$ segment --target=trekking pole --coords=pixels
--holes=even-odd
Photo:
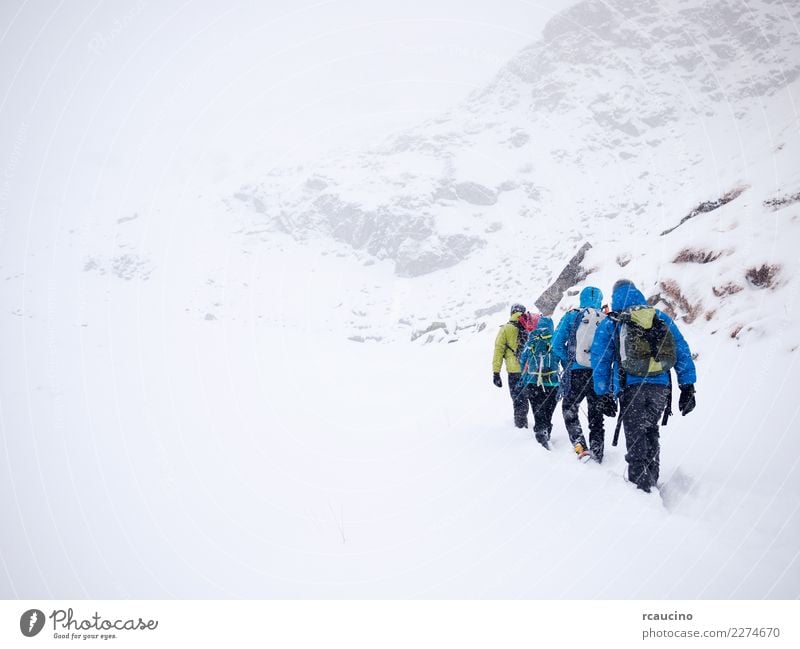
[[[622,413],[620,412],[618,416],[618,419],[613,438],[612,442],[612,446],[617,447],[618,443],[620,432],[622,425]]]
[[[619,437],[623,422],[623,408],[621,396],[621,392],[620,391],[619,407],[619,411],[617,415],[617,423],[615,429],[614,436],[612,442],[612,446],[617,446],[618,444]],[[619,381],[622,386],[624,384],[622,380]]]
[[[667,398],[666,404],[661,423],[662,426],[666,426],[669,418],[672,414],[672,394],[673,388],[672,375],[672,371],[668,372],[669,378],[669,390]]]

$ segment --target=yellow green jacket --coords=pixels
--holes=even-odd
[[[516,355],[516,352],[519,339],[519,329],[516,323],[521,314],[515,312],[507,323],[501,326],[500,330],[496,338],[494,346],[493,369],[493,373],[499,373],[502,367],[503,360],[505,360],[507,373],[517,373],[521,372],[521,367]]]

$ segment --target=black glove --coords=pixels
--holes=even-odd
[[[502,382],[501,378],[500,373],[494,373],[493,376],[493,384],[499,388],[502,388]]]
[[[600,409],[603,415],[607,417],[615,417],[617,413],[617,404],[615,399],[613,395],[609,393],[610,394],[605,394],[600,397]]]
[[[684,416],[693,411],[696,406],[695,392],[695,388],[693,384],[688,384],[684,385],[680,385],[679,409],[682,415]]]

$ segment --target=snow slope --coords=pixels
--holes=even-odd
[[[763,214],[774,229],[763,232],[751,218],[736,248],[767,246],[785,218],[757,203],[800,191],[796,161],[798,53],[800,49],[796,5],[770,2],[581,2],[550,21],[540,39],[514,57],[491,82],[449,112],[366,151],[338,153],[320,161],[270,170],[263,179],[230,190],[229,207],[244,219],[249,237],[284,232],[299,240],[336,240],[365,264],[386,263],[400,277],[420,277],[419,283],[396,282],[396,286],[427,286],[422,292],[437,296],[438,303],[398,317],[410,322],[411,333],[448,318],[473,322],[488,305],[513,301],[509,294],[541,291],[585,240],[595,246],[624,241],[670,229],[701,202],[714,201],[731,191],[750,186],[730,210]],[[483,287],[466,286],[444,301],[438,287],[465,273],[485,276]],[[384,290],[374,293],[373,327],[382,330],[387,310]],[[654,272],[658,275],[679,236],[654,240],[661,256]],[[765,238],[763,245],[750,239],[752,233]],[[386,338],[386,330],[371,333]]]
[[[57,332],[46,355],[51,377],[37,373],[37,352],[28,348],[29,374],[4,390],[4,511],[16,523],[3,538],[8,595],[72,597],[794,597],[797,593],[797,455],[789,452],[797,410],[787,378],[793,355],[770,367],[780,381],[751,384],[749,371],[778,351],[769,340],[739,350],[733,373],[710,337],[686,331],[700,355],[699,406],[689,418],[674,417],[664,432],[662,495],[644,496],[622,481],[622,450],[610,448],[605,465],[580,465],[573,458],[560,417],[556,417],[555,450],[548,454],[526,432],[512,428],[507,393],[491,386],[487,369],[492,330],[453,345],[361,344],[306,328],[261,325],[256,316],[238,321],[205,321],[170,305],[161,292],[128,284],[107,301],[94,300],[83,314],[87,327],[76,323]],[[47,321],[8,330],[13,341],[47,340]],[[286,266],[307,261],[295,250],[283,257]]]
[[[0,376],[0,510],[8,524],[0,542],[0,593],[8,597],[358,597],[787,598],[800,596],[799,460],[792,450],[797,416],[797,253],[800,201],[798,113],[800,50],[794,4],[684,1],[581,3],[548,24],[542,38],[509,62],[492,82],[447,114],[368,151],[339,153],[301,169],[275,170],[243,187],[239,177],[195,197],[179,190],[129,199],[108,169],[106,188],[76,186],[69,195],[95,196],[85,214],[57,213],[52,231],[37,239],[24,227],[3,261],[4,370]],[[584,263],[590,274],[555,310],[558,318],[586,282],[608,291],[618,277],[627,276],[676,316],[698,360],[698,409],[688,417],[675,416],[663,431],[661,492],[645,496],[623,482],[623,448],[610,448],[603,466],[576,463],[557,412],[552,454],[512,426],[508,394],[491,386],[489,364],[494,334],[512,300],[532,304],[584,240],[593,243]],[[737,198],[679,224],[683,217],[733,191]]]

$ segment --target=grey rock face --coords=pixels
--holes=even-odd
[[[381,259],[394,259],[397,274],[408,278],[452,266],[488,244],[483,237],[496,241],[523,229],[512,220],[546,215],[555,195],[569,193],[571,214],[591,212],[591,218],[623,219],[631,228],[638,227],[655,193],[679,190],[679,168],[651,164],[646,175],[626,176],[641,161],[676,160],[674,134],[676,124],[685,132],[703,128],[706,121],[735,121],[748,110],[758,110],[758,98],[777,93],[800,76],[799,4],[766,0],[584,0],[557,15],[546,25],[541,38],[511,59],[490,83],[448,113],[400,133],[363,152],[331,157],[307,168],[292,167],[267,174],[260,185],[245,187],[233,196],[263,218],[267,229],[278,229],[298,239],[324,235]],[[685,165],[700,165],[706,156],[702,145],[684,138],[678,148]],[[611,163],[621,167],[613,180],[593,186],[598,171]],[[578,169],[584,175],[566,190],[557,186],[560,171],[572,174]]]
[[[458,198],[474,205],[494,205],[497,201],[497,195],[493,190],[474,182],[463,182],[455,185],[455,191]]]
[[[486,242],[478,238],[461,235],[452,235],[445,237],[438,236],[423,241],[410,239],[406,239],[397,250],[395,257],[396,264],[395,271],[398,276],[405,277],[412,277],[421,275],[454,265],[461,261],[476,248],[482,247]]]
[[[588,271],[582,265],[583,260],[587,251],[592,247],[590,243],[586,242],[569,261],[555,280],[535,302],[536,306],[541,313],[548,316],[552,314],[568,289],[574,286],[587,277]]]

